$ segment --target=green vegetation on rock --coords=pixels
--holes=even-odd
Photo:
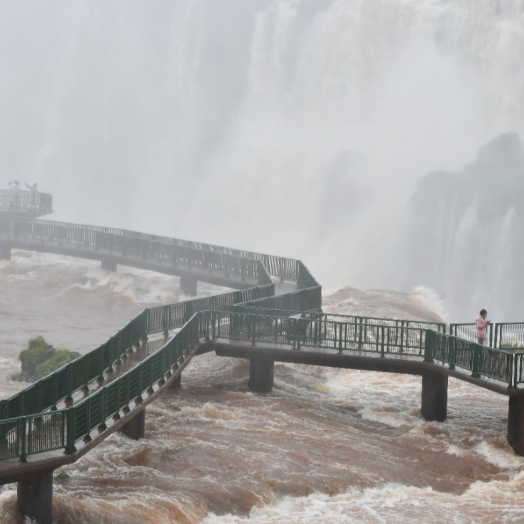
[[[54,474],[53,479],[56,483],[61,484],[66,482],[70,480],[70,475],[65,471],[61,469],[60,469]]]
[[[37,337],[29,340],[28,348],[20,352],[19,356],[21,363],[21,373],[12,378],[22,381],[32,382],[41,378],[58,369],[78,357],[78,353],[70,351],[66,349],[56,349],[52,346],[48,344],[42,336]]]

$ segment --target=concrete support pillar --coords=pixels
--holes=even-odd
[[[251,391],[259,393],[264,393],[271,392],[273,386],[274,374],[274,360],[271,358],[264,355],[255,355],[250,358],[250,373],[248,386]]]
[[[29,479],[17,482],[17,500],[20,511],[24,517],[29,517],[30,520],[36,524],[53,524],[52,512],[53,480],[53,469],[47,469],[33,474]]]
[[[427,421],[435,421],[442,422],[446,420],[447,414],[447,402],[448,376],[446,375],[434,372],[425,372],[422,376],[422,402],[421,409],[423,418]]]
[[[101,261],[101,267],[104,269],[111,271],[117,271],[117,265],[116,261],[111,258],[103,258]]]
[[[11,247],[9,243],[4,241],[5,242],[0,242],[0,260],[11,260]]]
[[[180,289],[182,293],[188,296],[197,296],[197,285],[198,281],[196,277],[190,274],[185,274],[180,277]]]
[[[134,417],[120,428],[119,431],[126,436],[134,440],[138,440],[145,437],[145,409],[140,410],[135,417]]]
[[[169,387],[169,389],[180,389],[181,387],[181,376],[182,378],[181,372],[175,379]]]
[[[515,452],[519,455],[524,456],[524,396],[520,395],[513,395],[509,397],[508,423],[507,440]]]

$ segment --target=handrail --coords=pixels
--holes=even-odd
[[[454,323],[450,325],[450,334],[469,341],[476,342],[476,333],[477,329],[475,323]],[[493,345],[493,327],[491,323],[487,327],[488,343],[491,348]]]
[[[190,260],[193,258],[187,255],[192,253],[197,261],[200,257],[196,254],[204,252],[206,256],[201,259],[208,264],[225,263],[229,261],[233,267],[241,260],[247,260],[256,261],[253,267],[263,267],[266,274],[286,280],[299,281],[299,272],[305,281],[310,281],[307,270],[300,261],[276,256],[228,248],[220,246],[167,237],[147,234],[123,229],[93,226],[46,220],[35,220],[29,221],[21,219],[0,216],[0,232],[12,236],[30,237],[39,240],[55,241],[100,250],[115,251],[119,249],[125,254],[134,250],[140,250],[141,255],[149,243],[155,244],[157,252],[164,255],[175,253]]]
[[[524,348],[524,323],[520,322],[506,322],[502,323],[488,324],[488,336],[489,346],[496,348]],[[475,323],[463,323],[461,324],[450,324],[450,334],[472,341],[476,341],[476,327]]]
[[[44,193],[36,191],[27,191],[18,189],[14,191],[4,190],[0,190],[0,213],[4,212],[13,213],[30,212],[44,214],[52,213],[52,195],[48,193]]]

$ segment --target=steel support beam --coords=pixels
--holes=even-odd
[[[53,469],[48,469],[34,473],[30,478],[17,482],[17,501],[20,511],[24,517],[28,517],[30,521],[36,524],[52,524],[53,519],[52,508],[53,486]]]
[[[145,408],[137,413],[137,415],[119,429],[119,432],[132,439],[137,440],[141,439],[145,437]]]
[[[427,421],[435,421],[442,422],[446,420],[447,414],[448,376],[437,372],[426,371],[422,373],[422,396],[421,409],[423,418]]]
[[[509,397],[508,421],[507,438],[508,442],[516,453],[519,455],[524,456],[524,395],[513,395]]]
[[[257,355],[253,355],[250,359],[250,372],[248,386],[251,391],[259,393],[266,393],[271,392],[274,380],[274,362],[273,358],[261,354]]]

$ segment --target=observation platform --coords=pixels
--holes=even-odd
[[[44,216],[53,213],[53,199],[51,194],[31,190],[27,191],[22,190],[18,188],[14,190],[0,190],[0,217],[15,218],[29,220]]]

